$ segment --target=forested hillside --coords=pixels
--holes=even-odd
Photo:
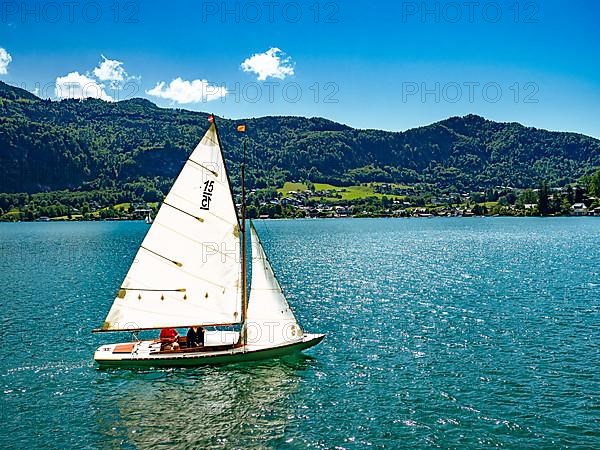
[[[423,127],[398,133],[372,130],[358,130],[322,118],[268,117],[235,121],[217,119],[235,185],[241,153],[241,136],[235,132],[235,124],[242,121],[247,124],[250,154],[249,183],[251,187],[282,186],[284,181],[305,180],[343,185],[365,182],[429,183],[440,189],[456,192],[497,186],[532,187],[544,180],[551,185],[565,185],[593,172],[600,164],[600,141],[583,135],[528,128],[516,123],[496,123],[474,115],[455,117]],[[177,109],[162,109],[145,99],[135,99],[111,103],[95,99],[54,101],[42,100],[27,91],[0,82],[0,192],[35,192],[67,189],[88,190],[138,190],[148,198],[165,192],[186,158],[207,128],[206,114]]]

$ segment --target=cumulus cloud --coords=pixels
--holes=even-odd
[[[258,80],[263,81],[270,77],[272,78],[283,79],[294,74],[294,67],[291,58],[286,56],[284,52],[278,48],[273,47],[263,53],[258,53],[253,55],[242,62],[241,67],[244,72],[252,72],[258,75]]]
[[[170,82],[168,85],[164,82],[160,82],[153,88],[145,92],[149,95],[170,100],[179,104],[184,104],[214,101],[227,95],[227,88],[209,84],[208,80],[197,80],[188,81],[178,77]]]
[[[98,65],[92,71],[81,74],[78,72],[73,72],[61,77],[57,77],[55,84],[55,94],[58,99],[71,98],[79,99],[90,98],[97,98],[108,101],[113,101],[116,99],[107,93],[106,89],[110,88],[111,92],[118,97],[119,91],[125,87],[127,81],[134,80],[139,80],[139,77],[130,76],[126,71],[122,61],[108,59],[103,54]]]
[[[78,72],[72,72],[67,75],[62,77],[57,77],[55,84],[55,94],[57,98],[62,99],[70,98],[73,99],[98,98],[107,101],[113,101],[114,99],[106,93],[104,85],[100,84],[96,80]]]
[[[101,55],[102,60],[99,65],[99,66],[94,69],[94,74],[98,80],[103,81],[119,81],[121,82],[128,78],[127,72],[125,70],[123,66],[123,62],[116,60],[111,60],[107,58],[103,55]]]
[[[7,74],[8,70],[7,69],[8,65],[10,64],[12,60],[12,56],[8,53],[6,49],[0,47],[0,75],[2,75]]]

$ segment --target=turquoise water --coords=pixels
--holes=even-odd
[[[471,218],[467,219],[374,219],[274,221],[256,223],[258,230],[291,303],[306,331],[328,333],[326,340],[305,356],[247,365],[152,371],[98,371],[91,360],[95,347],[117,336],[90,334],[90,330],[102,322],[147,226],[142,223],[44,223],[0,224],[1,345],[0,354],[0,445],[10,448],[207,448],[256,447],[296,448],[435,447],[600,447],[600,218]]]

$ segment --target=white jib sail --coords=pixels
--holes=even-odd
[[[252,268],[251,289],[249,298],[247,315],[248,345],[255,347],[269,347],[296,341],[301,338],[303,333],[290,307],[274,274],[255,229],[251,225],[252,259]]]
[[[102,328],[106,330],[142,329],[240,323],[241,318],[241,268],[239,242],[239,224],[214,123],[190,156],[165,199],[137,253]]]

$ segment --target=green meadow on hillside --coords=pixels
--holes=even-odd
[[[404,196],[380,193],[375,190],[377,186],[380,186],[384,183],[372,183],[364,185],[340,186],[336,186],[331,184],[321,183],[314,183],[314,192],[320,192],[327,191],[329,195],[313,195],[310,197],[314,199],[333,200],[353,200],[369,198],[370,197],[381,198],[385,196],[395,199],[402,199]],[[309,189],[306,183],[286,182],[283,187],[277,190],[284,197],[291,197],[293,192],[303,192]],[[409,185],[391,184],[391,189],[410,189]]]

